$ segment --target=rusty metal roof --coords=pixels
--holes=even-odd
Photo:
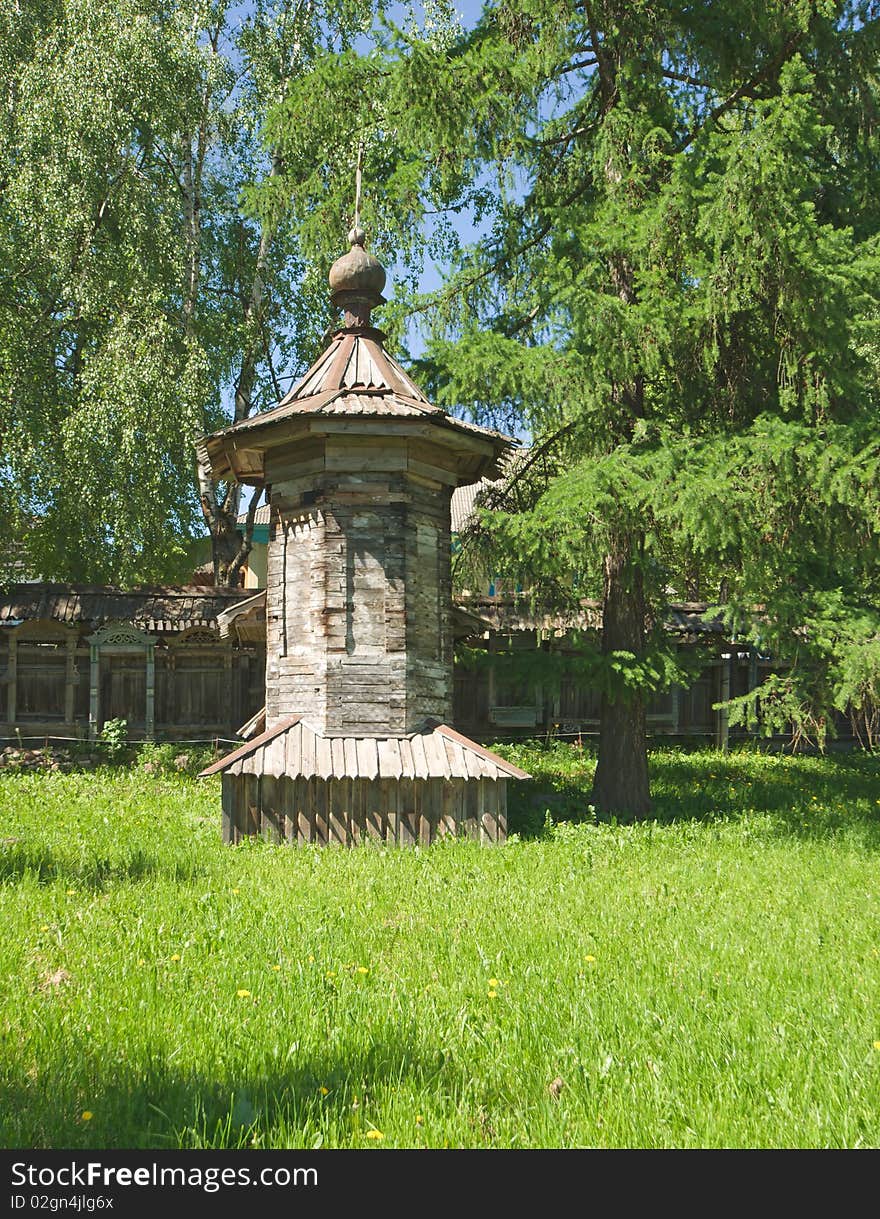
[[[304,417],[357,416],[364,418],[383,417],[418,420],[428,419],[433,423],[495,442],[499,446],[511,447],[517,442],[497,431],[455,418],[439,407],[433,406],[422,398],[406,397],[393,391],[371,388],[346,389],[336,388],[326,390],[304,399],[287,397],[278,405],[213,434],[203,441],[208,456],[213,457],[218,440],[233,433],[238,435],[269,427],[285,420]]]
[[[341,331],[336,334],[328,347],[309,370],[277,405],[281,407],[297,399],[302,400],[332,390],[351,390],[359,388],[384,391],[431,406],[428,400],[383,346],[384,336],[380,330],[365,328],[359,332]]]
[[[338,331],[324,352],[309,370],[275,406],[205,437],[197,446],[203,460],[216,464],[216,470],[225,471],[226,463],[223,453],[223,438],[252,433],[286,420],[308,416],[358,416],[362,418],[389,417],[416,420],[429,419],[432,423],[490,441],[499,453],[515,446],[516,441],[495,430],[458,419],[430,402],[383,346],[384,334],[378,330],[368,326]]]
[[[45,620],[66,623],[83,623],[93,626],[116,620],[128,620],[149,631],[180,631],[196,627],[216,629],[219,613],[254,595],[246,590],[194,587],[156,587],[125,591],[114,587],[64,584],[25,583],[14,585],[0,594],[0,626],[13,626],[22,621]]]
[[[347,779],[419,779],[440,778],[483,779],[530,778],[527,773],[444,724],[429,723],[422,732],[399,737],[324,737],[297,716],[287,718],[204,770],[202,777],[221,772],[232,775],[252,774],[294,778]]]

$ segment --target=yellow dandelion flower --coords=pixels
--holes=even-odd
[[[275,964],[273,965],[272,966],[272,970],[276,972],[280,972],[281,968],[280,964]]]
[[[880,1040],[875,1040],[873,1043],[873,1047],[875,1051],[880,1051]]]
[[[44,925],[40,927],[40,932],[45,932],[49,930],[49,926],[48,925]]]
[[[231,890],[233,894],[238,894],[241,890],[237,887],[235,887]]]
[[[66,891],[66,895],[70,896],[74,896],[76,894],[76,890],[74,889],[69,889]]]
[[[320,1095],[325,1096],[329,1094],[329,1089],[325,1086],[322,1085],[319,1089]]]
[[[358,966],[357,969],[357,973],[362,975],[366,975],[370,972],[368,967]]]
[[[139,967],[143,967],[146,963],[145,959],[142,958],[138,960],[137,964]]]
[[[487,995],[489,999],[493,999],[497,997],[497,991],[493,989],[487,990]]]
[[[326,979],[333,979],[336,975],[335,971],[327,971],[325,975]]]
[[[310,963],[314,963],[315,959],[314,955],[310,954],[309,954],[308,958],[308,962]]]
[[[415,1117],[415,1121],[416,1125],[421,1126],[424,1120],[422,1114],[417,1114]]]
[[[169,958],[173,962],[177,962],[181,960],[180,954],[175,953]]]
[[[498,987],[501,984],[497,978],[490,978],[488,981],[488,986],[492,988]]]
[[[585,958],[586,962],[595,962],[596,958],[595,956],[591,954],[587,954]]]
[[[86,1122],[91,1120],[94,1114],[88,1110],[84,1110],[81,1115],[81,1120]]]
[[[252,997],[252,993],[247,989],[241,988],[237,990],[237,997],[241,998],[245,998]]]
[[[381,1140],[385,1138],[384,1133],[376,1129],[372,1129],[366,1132],[366,1138],[373,1140]]]

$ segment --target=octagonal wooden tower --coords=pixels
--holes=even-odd
[[[438,835],[457,832],[496,842],[506,836],[506,780],[528,775],[450,728],[453,704],[450,503],[454,487],[498,475],[498,461],[513,443],[499,433],[454,419],[429,402],[383,347],[384,334],[370,325],[371,308],[383,302],[384,269],[365,249],[362,229],[350,233],[351,250],[330,269],[331,299],[345,310],[345,322],[319,360],[276,407],[206,438],[201,451],[216,477],[267,488],[271,511],[266,608],[266,731],[203,772],[223,774],[223,837],[228,843],[264,831],[291,841],[356,843],[368,837],[400,842],[429,842]]]

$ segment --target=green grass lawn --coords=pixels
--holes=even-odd
[[[218,782],[133,769],[0,777],[0,1142],[5,1147],[624,1146],[880,1146],[880,759],[861,756],[814,759],[660,752],[651,757],[657,820],[637,827],[595,824],[585,802],[592,761],[575,750],[516,752],[537,777],[520,795],[512,820],[523,836],[495,849],[462,841],[421,849],[220,846]]]

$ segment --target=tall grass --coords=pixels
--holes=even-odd
[[[592,760],[573,749],[517,751],[537,779],[518,793],[512,819],[522,836],[493,849],[462,842],[422,849],[220,846],[217,782],[107,768],[92,774],[8,775],[0,779],[0,1144],[19,1147],[606,1146],[876,1146],[880,1141],[880,764],[872,758],[794,759],[769,756],[659,753],[651,758],[657,820],[639,826],[596,824],[587,797]]]

